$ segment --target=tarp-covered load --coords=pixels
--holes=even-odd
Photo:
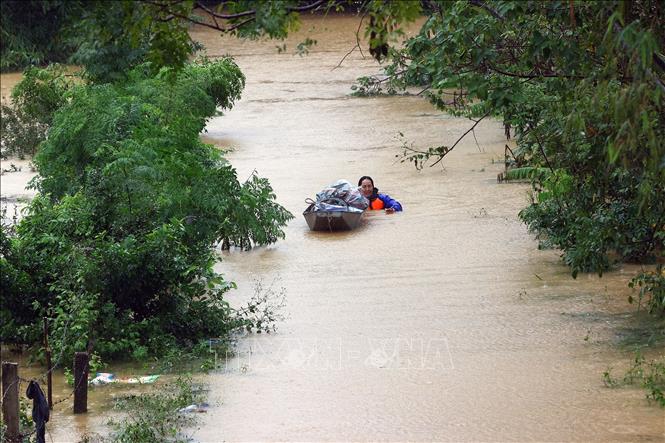
[[[309,199],[305,200],[310,204],[303,214],[311,230],[330,230],[330,231],[354,229],[359,223],[363,213],[369,206],[369,201],[364,197],[359,189],[353,186],[346,180],[339,180],[320,191],[316,196],[316,201]]]
[[[347,210],[347,208],[353,212],[357,210],[363,211],[369,207],[369,203],[368,199],[364,197],[358,188],[351,185],[349,181],[341,179],[317,193],[315,206],[317,210]]]

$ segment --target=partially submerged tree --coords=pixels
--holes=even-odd
[[[170,12],[162,12],[159,5],[148,2],[67,2],[66,13],[58,28],[77,48],[72,59],[83,64],[82,81],[66,81],[63,70],[30,68],[13,93],[14,118],[9,125],[3,117],[3,145],[13,146],[25,142],[21,129],[44,128],[31,145],[41,143],[34,161],[39,173],[32,185],[40,192],[17,227],[3,227],[0,239],[0,270],[2,274],[1,340],[39,343],[39,320],[43,316],[53,317],[60,347],[67,352],[93,348],[96,353],[109,357],[159,355],[175,344],[188,346],[210,336],[222,336],[235,327],[251,327],[251,313],[231,310],[222,295],[234,285],[213,271],[215,244],[245,248],[272,243],[284,236],[282,229],[292,215],[278,204],[268,181],[254,174],[242,184],[219,150],[200,141],[199,136],[209,118],[232,106],[244,87],[244,77],[233,61],[226,59],[191,64],[186,61],[196,47],[188,36],[188,21],[171,15],[182,9],[188,15],[195,2],[171,2]],[[58,1],[25,4],[26,17],[62,10]],[[17,47],[3,47],[3,58]],[[3,40],[8,27],[3,19]],[[16,26],[22,32],[29,34],[30,30]],[[251,305],[254,313],[262,307]]]
[[[498,116],[517,132],[516,160],[533,168],[534,201],[519,214],[545,245],[560,248],[573,276],[586,271],[604,272],[614,261],[651,262],[662,260],[665,246],[665,59],[661,51],[665,44],[665,8],[657,0],[592,2],[554,1],[462,1],[426,1],[431,12],[418,35],[406,41],[403,49],[391,51],[385,79],[363,79],[363,92],[387,82],[393,90],[416,84],[438,108],[476,120],[471,128],[488,116]],[[405,147],[404,161],[413,161],[418,167],[439,162],[456,147],[458,140],[427,149]],[[653,311],[665,312],[663,289],[652,291]],[[663,286],[665,279],[659,267],[652,275]]]
[[[2,340],[38,340],[35,318],[55,317],[57,336],[69,337],[64,345],[69,352],[94,345],[95,351],[106,356],[158,354],[174,343],[190,345],[206,337],[223,335],[225,331],[246,325],[242,317],[234,313],[221,296],[232,286],[211,269],[215,261],[213,246],[221,242],[242,247],[269,244],[284,236],[282,228],[292,215],[276,203],[269,182],[254,175],[245,183],[239,183],[233,168],[223,158],[219,149],[201,142],[198,135],[218,108],[227,109],[239,98],[245,79],[233,61],[225,59],[188,65],[176,73],[166,67],[153,77],[148,66],[134,69],[124,84],[76,85],[69,92],[67,101],[55,111],[47,140],[43,142],[34,160],[39,173],[33,184],[39,192],[16,229],[16,236],[2,238],[1,273],[14,277],[2,281]]]

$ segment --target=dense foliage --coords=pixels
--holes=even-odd
[[[589,271],[601,273],[617,261],[651,263],[664,257],[665,233],[665,58],[661,52],[665,44],[664,7],[656,0],[638,0],[621,2],[459,1],[428,1],[429,15],[418,35],[407,40],[402,49],[391,49],[385,78],[363,78],[357,90],[365,94],[383,90],[391,92],[417,84],[438,108],[479,121],[491,115],[503,117],[507,128],[513,127],[517,136],[516,163],[531,167],[534,190],[533,203],[519,214],[545,246],[559,248],[573,275]],[[421,167],[430,160],[441,161],[456,145],[452,141],[430,149],[405,148],[405,159]],[[662,286],[663,274],[647,271]],[[652,311],[663,312],[665,305],[660,295],[658,308]]]
[[[130,72],[126,83],[70,86],[67,99],[53,114],[50,130],[34,161],[40,173],[32,185],[40,192],[17,227],[15,236],[2,235],[2,340],[36,341],[40,316],[55,317],[55,336],[61,337],[68,352],[92,347],[103,356],[159,354],[175,343],[186,344],[245,325],[245,319],[231,310],[222,295],[232,286],[211,270],[215,260],[212,247],[219,242],[243,247],[274,242],[284,236],[281,228],[292,215],[276,203],[269,182],[254,175],[244,183],[238,182],[235,172],[215,147],[201,143],[198,137],[208,119],[216,114],[218,108],[230,108],[244,87],[244,77],[230,58],[188,65],[177,73],[165,67],[155,76],[144,65]]]
[[[88,348],[105,357],[142,356],[172,351],[174,344],[189,345],[204,337],[219,336],[236,327],[270,330],[274,325],[273,301],[258,293],[243,310],[232,312],[222,295],[233,286],[213,271],[212,245],[247,247],[271,243],[284,236],[281,229],[292,215],[278,204],[268,182],[254,174],[242,184],[217,149],[199,142],[199,134],[218,108],[230,108],[245,84],[242,74],[230,60],[192,64],[186,62],[200,46],[188,36],[191,23],[213,24],[197,15],[216,2],[104,1],[12,1],[2,2],[2,70],[65,60],[83,67],[79,74],[67,75],[60,67],[28,68],[12,95],[12,107],[2,107],[2,155],[32,156],[40,176],[32,184],[39,192],[18,226],[3,225],[0,234],[0,262],[2,298],[0,340],[37,343],[41,316],[54,318],[55,347],[67,353]],[[282,38],[297,25],[298,13],[323,4],[320,0],[306,5],[296,0],[280,2],[261,1],[219,2],[215,10],[224,14],[222,31],[252,38],[263,36]]]
[[[65,62],[73,51],[73,47],[67,40],[62,31],[72,14],[79,10],[79,1],[5,0],[0,3],[0,35],[2,42],[0,56],[0,70],[4,71],[21,68],[31,65],[40,65],[50,62]]]
[[[69,62],[85,67],[85,76],[96,82],[124,81],[129,70],[147,61],[153,74],[163,67],[178,69],[185,65],[189,57],[200,47],[192,41],[188,33],[188,22],[175,16],[187,16],[191,11],[191,2],[173,2],[169,11],[163,10],[151,2],[146,2],[127,0],[117,0],[112,3],[101,0],[84,2],[78,11],[70,15],[70,23],[65,30],[69,40],[76,49]]]
[[[3,71],[56,62],[69,62],[86,67],[86,76],[96,81],[111,81],[123,79],[130,69],[146,61],[156,70],[165,66],[181,68],[197,47],[190,39],[187,30],[186,20],[168,19],[175,13],[191,13],[192,2],[175,2],[167,12],[149,2],[140,2],[125,0],[114,1],[46,0],[8,0],[2,2],[2,19],[0,25],[3,43],[0,67]]]
[[[207,1],[187,0],[174,1],[152,0],[116,0],[112,2],[101,0],[6,0],[2,2],[2,17],[0,29],[3,41],[0,66],[3,71],[56,62],[67,62],[84,67],[85,76],[94,82],[111,82],[123,80],[131,69],[147,61],[154,74],[162,67],[178,69],[184,66],[190,56],[202,47],[189,36],[189,27],[196,24],[246,38],[268,37],[282,39],[299,26],[299,13],[321,8],[338,8],[355,2],[338,2],[334,0],[314,0],[307,2],[296,0],[259,0]],[[301,53],[316,42],[308,39],[297,48]]]

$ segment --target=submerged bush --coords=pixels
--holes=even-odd
[[[641,385],[647,392],[646,397],[649,402],[653,402],[661,407],[665,408],[665,361],[661,359],[652,360],[647,362],[645,358],[638,352],[635,356],[631,365],[622,378],[615,378],[612,374],[612,369],[608,368],[603,374],[603,381],[606,387],[615,388],[625,386]]]
[[[174,381],[161,386],[153,392],[122,397],[116,400],[114,408],[127,415],[120,421],[111,421],[110,423],[114,430],[110,437],[101,441],[124,443],[122,442],[186,442],[191,441],[191,437],[184,435],[183,428],[190,426],[196,421],[196,414],[178,412],[182,409],[193,404],[199,404],[204,398],[199,386],[194,385],[190,377],[180,377]]]
[[[632,303],[637,301],[639,307],[645,301],[648,312],[662,315],[665,314],[665,269],[661,263],[652,271],[646,271],[639,274],[630,281],[629,286],[634,289],[639,289],[637,300],[631,295],[628,300]]]
[[[239,98],[245,79],[231,59],[189,65],[178,73],[164,68],[156,77],[141,67],[129,74],[130,82],[120,85],[77,85],[72,88],[69,100],[54,113],[51,127],[34,160],[39,173],[32,184],[40,193],[29,205],[13,237],[3,238],[2,265],[18,276],[13,280],[2,280],[2,316],[12,320],[2,325],[2,340],[37,341],[39,323],[34,320],[46,315],[55,319],[54,331],[69,352],[93,347],[103,357],[159,355],[175,344],[189,346],[208,336],[219,336],[248,322],[232,311],[222,296],[232,286],[213,270],[213,246],[221,241],[246,248],[271,243],[284,236],[282,228],[292,215],[277,203],[268,181],[253,175],[245,184],[238,181],[234,170],[217,149],[200,141],[199,134],[218,107],[229,108]]]

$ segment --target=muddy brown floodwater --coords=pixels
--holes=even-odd
[[[193,30],[193,37],[205,43],[209,56],[233,55],[248,79],[243,97],[231,111],[209,123],[204,140],[231,151],[227,156],[243,179],[254,170],[271,181],[280,202],[296,216],[286,229],[286,239],[270,247],[221,253],[217,269],[240,285],[229,298],[238,307],[254,293],[254,281],[287,293],[286,317],[275,334],[251,335],[239,340],[237,357],[227,359],[225,369],[203,377],[210,387],[210,407],[192,438],[203,441],[664,441],[664,410],[648,404],[641,389],[607,389],[601,375],[609,367],[624,367],[634,354],[620,345],[621,332],[635,323],[634,307],[627,305],[627,282],[638,268],[625,266],[600,278],[583,275],[573,280],[556,251],[542,251],[516,215],[528,202],[528,185],[497,183],[505,141],[501,125],[494,120],[480,124],[474,137],[466,138],[443,162],[445,169],[437,167],[417,172],[411,165],[399,163],[398,131],[417,147],[450,144],[471,125],[469,121],[444,115],[418,96],[353,98],[349,88],[357,76],[380,73],[379,64],[355,51],[337,69],[333,69],[355,44],[356,19],[346,17],[306,19],[301,30],[286,42],[290,50],[308,35],[319,42],[306,57],[276,52],[277,43],[239,41],[204,30]],[[393,215],[370,213],[361,227],[349,233],[310,233],[302,216],[305,199],[339,177],[355,181],[361,175],[373,175],[377,186],[402,202],[406,211]],[[63,440],[74,439],[81,429],[75,426],[57,434]],[[662,355],[662,348],[645,351],[651,359]],[[88,427],[95,429],[101,420],[92,420]]]

